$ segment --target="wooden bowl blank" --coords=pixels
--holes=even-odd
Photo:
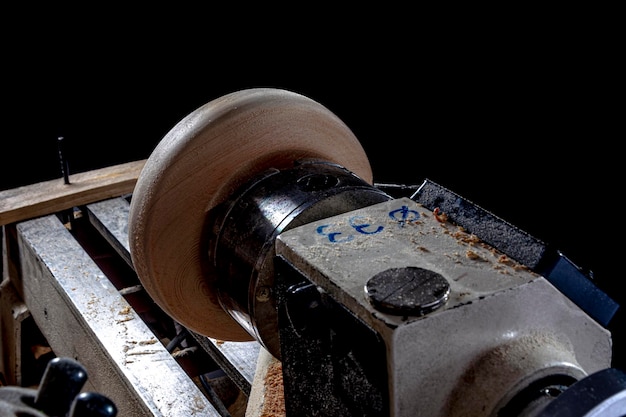
[[[209,264],[204,235],[208,211],[228,198],[239,185],[271,167],[280,169],[293,166],[296,160],[311,158],[340,164],[368,182],[372,183],[372,173],[368,159],[361,145],[349,128],[323,105],[297,93],[274,88],[254,88],[228,94],[203,105],[179,122],[158,144],[142,169],[132,196],[129,221],[129,240],[133,265],[144,287],[159,306],[179,323],[200,334],[222,340],[237,341],[252,340],[252,336],[220,307],[216,285],[216,277]]]

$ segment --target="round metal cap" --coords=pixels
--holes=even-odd
[[[450,286],[447,280],[439,273],[419,267],[405,267],[401,268],[391,268],[377,274],[366,283],[365,290],[373,306],[379,310],[387,313],[399,315],[424,315],[444,305],[449,296]]]

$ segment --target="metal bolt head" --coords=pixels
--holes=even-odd
[[[424,315],[444,305],[449,298],[450,286],[447,280],[439,273],[419,267],[404,267],[402,268],[391,268],[377,274],[368,280],[365,287],[366,294],[374,307],[383,312],[398,315]]]

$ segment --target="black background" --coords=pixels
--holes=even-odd
[[[623,138],[623,70],[615,40],[618,32],[610,10],[496,11],[498,20],[484,13],[446,10],[434,14],[404,10],[372,11],[367,17],[339,16],[335,10],[309,9],[288,17],[210,11],[180,8],[174,11],[161,10],[157,18],[147,11],[22,10],[3,38],[3,135],[1,147],[0,190],[61,177],[56,138],[63,135],[70,174],[147,157],[162,137],[183,117],[211,99],[236,90],[253,87],[278,87],[301,93],[328,107],[354,131],[368,153],[376,181],[418,185],[425,177],[434,180],[557,248],[581,268],[593,271],[596,283],[621,304],[626,303],[623,293],[623,218],[620,202],[623,156],[617,145]],[[622,309],[610,325],[614,335],[615,366],[624,367],[624,323]]]

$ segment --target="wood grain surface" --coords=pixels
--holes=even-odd
[[[0,191],[0,226],[50,214],[74,207],[105,199],[123,195],[132,192],[146,160],[139,160],[95,170],[69,175],[69,184],[65,183],[64,179],[51,180],[2,191]]]
[[[294,92],[268,88],[255,88],[227,94],[202,106],[183,119],[162,139],[148,159],[135,188],[129,219],[130,244],[133,263],[145,288],[164,311],[187,327],[205,336],[232,341],[252,340],[250,332],[245,330],[221,307],[215,286],[216,276],[209,263],[204,234],[207,212],[231,195],[238,186],[267,169],[291,167],[296,160],[315,159],[340,164],[371,184],[372,174],[368,159],[361,145],[350,129],[335,115],[321,104]]]

